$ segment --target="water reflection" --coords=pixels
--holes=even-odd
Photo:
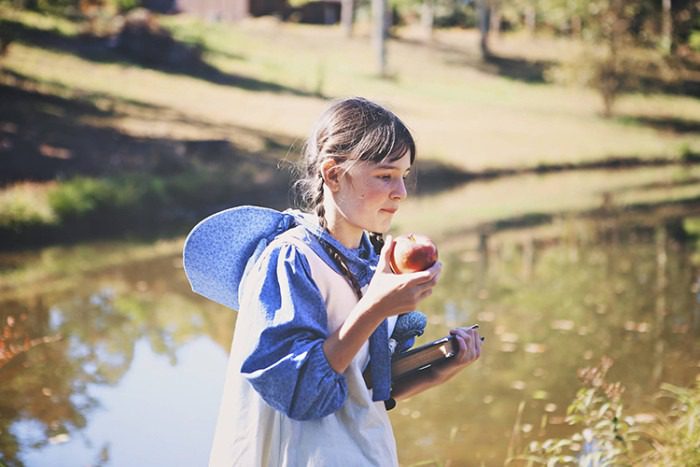
[[[563,423],[565,410],[579,386],[576,369],[597,363],[601,356],[608,355],[617,362],[610,373],[610,381],[621,381],[627,388],[625,400],[632,410],[649,410],[661,381],[690,386],[699,371],[697,265],[692,259],[696,246],[674,220],[655,228],[604,228],[598,223],[573,222],[553,237],[491,238],[480,253],[456,252],[448,259],[445,277],[431,302],[433,331],[453,324],[479,322],[487,338],[485,352],[480,362],[454,383],[406,402],[393,414],[403,460],[407,463],[422,461],[456,465],[502,465],[509,450],[517,450],[530,440],[563,435],[567,430]]]
[[[154,354],[145,340],[139,341],[135,347],[133,360],[128,372],[116,387],[104,386],[93,386],[90,391],[92,396],[100,402],[100,406],[90,414],[87,428],[62,444],[55,444],[43,449],[27,452],[22,458],[28,466],[72,467],[78,465],[153,466],[205,466],[214,429],[213,417],[216,413],[223,386],[227,354],[210,339],[202,337],[183,345],[178,351],[178,363],[174,367],[165,356]]]
[[[206,303],[190,293],[179,265],[179,255],[175,254],[145,261],[127,262],[117,267],[107,267],[88,275],[80,274],[74,276],[72,286],[54,291],[50,280],[43,284],[32,284],[33,291],[23,295],[23,299],[3,300],[0,315],[3,325],[3,349],[0,372],[0,460],[10,465],[22,465],[22,454],[48,446],[72,442],[73,437],[85,428],[101,402],[95,395],[95,389],[121,385],[127,372],[131,371],[137,342],[145,342],[150,353],[165,357],[170,365],[178,365],[177,349],[201,335],[210,336],[220,349],[228,346],[233,326],[233,314]],[[105,448],[98,448],[97,458],[106,458]],[[162,385],[159,390],[165,394],[173,391]],[[123,406],[109,409],[123,411]]]
[[[577,387],[576,370],[609,354],[615,361],[609,377],[626,385],[625,402],[635,410],[648,410],[661,381],[689,386],[698,372],[700,319],[698,272],[700,252],[693,235],[699,222],[682,217],[664,220],[647,227],[626,224],[621,220],[563,222],[548,231],[520,230],[453,239],[444,255],[445,270],[441,284],[425,307],[431,322],[425,340],[442,335],[449,326],[479,322],[487,339],[483,359],[452,383],[399,404],[392,413],[402,465],[427,462],[456,465],[502,465],[507,454],[530,440],[564,434],[563,414]],[[66,268],[50,277],[32,273],[32,263],[42,270],[52,269],[43,254],[24,261],[26,275],[42,280],[7,281],[0,289],[3,342],[0,357],[0,460],[8,465],[129,465],[147,458],[147,465],[172,465],[173,459],[193,452],[205,460],[223,382],[224,365],[236,315],[191,293],[180,268],[179,244],[147,258],[134,254],[139,247],[121,245],[124,260],[73,271],[71,254],[84,259],[85,251],[52,255]]]

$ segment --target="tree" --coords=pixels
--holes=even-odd
[[[671,53],[673,41],[672,18],[672,13],[671,0],[661,0],[662,6],[662,22],[661,47],[664,52],[668,54]]]
[[[477,0],[477,12],[480,35],[480,47],[482,58],[487,59],[491,54],[489,44],[489,35],[491,23],[491,9],[490,0]]]
[[[429,41],[432,39],[433,33],[434,20],[435,12],[435,0],[424,0],[421,5],[421,26],[424,31],[426,40]]]
[[[639,32],[647,2],[629,2],[622,0],[540,0],[540,10],[547,21],[561,31],[577,31],[580,26],[580,36],[584,46],[581,54],[562,64],[550,75],[560,80],[581,83],[598,91],[603,102],[603,115],[607,117],[612,116],[616,99],[622,92],[638,88],[641,74],[646,73],[651,64],[660,68],[654,53],[644,49]]]
[[[371,2],[373,25],[373,29],[372,40],[378,75],[381,77],[387,77],[386,41],[387,33],[387,0],[372,0]]]
[[[345,37],[351,37],[353,28],[355,3],[354,0],[341,0],[341,24]]]

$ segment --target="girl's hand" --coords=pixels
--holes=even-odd
[[[386,241],[381,251],[377,269],[362,299],[367,305],[369,309],[373,310],[382,317],[387,317],[415,310],[419,302],[430,295],[439,278],[442,268],[442,264],[438,262],[425,271],[403,274],[395,274],[391,271],[389,259],[394,247],[394,239],[388,235]]]
[[[458,349],[457,354],[453,357],[442,363],[435,365],[421,372],[415,377],[402,380],[392,388],[392,396],[397,399],[404,399],[446,382],[466,367],[471,364],[479,358],[481,350],[481,338],[478,333],[478,324],[467,328],[457,328],[450,331],[451,335],[455,336]]]
[[[480,357],[482,341],[481,337],[478,332],[478,325],[474,325],[466,328],[457,328],[450,331],[451,335],[455,336],[458,347],[457,354],[443,364],[434,366],[434,377],[440,382],[447,381],[460,371],[474,362]]]

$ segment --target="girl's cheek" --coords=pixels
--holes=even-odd
[[[371,193],[375,193],[384,191],[389,189],[390,185],[387,181],[378,179],[372,179],[366,186],[366,192]]]

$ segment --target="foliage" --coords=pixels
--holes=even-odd
[[[117,12],[124,12],[141,6],[141,0],[33,0],[5,0],[0,2],[9,4],[18,9],[36,11],[49,14],[72,17],[83,16],[87,16],[98,13],[102,14],[106,13],[113,14]]]
[[[116,213],[127,214],[123,211],[137,210],[162,199],[162,181],[157,178],[150,178],[135,176],[124,176],[119,178],[107,179],[99,179],[84,177],[77,177],[59,185],[49,194],[49,203],[61,222],[67,222],[97,214],[95,213],[112,214]]]
[[[533,441],[528,447],[528,452],[522,458],[528,461],[528,465],[577,465],[590,466],[615,465],[633,465],[630,455],[632,443],[638,439],[632,419],[623,417],[623,406],[621,400],[623,389],[619,383],[606,383],[605,377],[612,364],[612,360],[604,357],[599,366],[581,370],[579,376],[583,381],[584,387],[580,389],[567,411],[567,423],[582,429],[568,438],[556,439],[549,439],[543,442]]]
[[[674,50],[692,46],[693,19],[700,11],[699,6],[686,1],[673,2],[673,10],[668,12],[669,32],[664,32],[664,15],[660,1],[647,0],[628,2],[621,0],[491,0],[491,4],[498,12],[498,16],[510,26],[518,28],[525,26],[528,17],[531,23],[536,19],[538,29],[568,35],[583,44],[584,51],[563,62],[550,74],[556,81],[581,84],[596,90],[602,98],[604,116],[611,116],[617,97],[624,93],[648,89],[652,87],[657,90],[678,80],[680,75],[676,61],[670,53]]]
[[[56,230],[70,236],[81,234],[105,234],[117,231],[130,231],[155,228],[170,223],[176,223],[189,218],[193,213],[208,209],[223,200],[244,196],[257,190],[255,183],[255,168],[243,162],[233,167],[212,169],[202,168],[171,175],[164,175],[127,173],[99,178],[86,176],[78,176],[58,182],[45,191],[37,187],[24,189],[20,187],[0,195],[0,237],[14,241],[31,231]]]
[[[31,186],[19,184],[12,189],[0,193],[0,230],[18,231],[27,228],[53,222],[55,219],[53,213],[47,206],[46,201],[43,196],[39,195],[33,190]]]
[[[671,408],[664,414],[660,414],[658,423],[651,426],[647,434],[653,448],[639,459],[639,465],[690,466],[700,465],[700,428],[698,424],[700,420],[700,380],[697,380],[695,386],[691,388],[684,388],[668,384],[662,384],[659,398],[671,400]]]
[[[631,45],[622,47],[618,45],[606,47],[599,47],[593,44],[589,44],[582,51],[547,71],[546,76],[549,80],[560,83],[582,85],[596,90],[601,98],[603,106],[603,113],[607,118],[613,115],[615,102],[621,94],[644,89],[646,83],[671,83],[677,79],[676,72],[659,54],[652,50],[645,50]]]
[[[309,3],[311,1],[309,0],[289,0],[288,3],[290,7],[294,8],[298,8],[303,6]]]
[[[615,101],[620,94],[638,89],[641,85],[643,76],[654,75],[668,79],[668,73],[660,54],[651,49],[644,50],[644,36],[639,31],[640,18],[645,16],[644,2],[625,2],[618,0],[599,0],[587,2],[585,8],[579,2],[566,2],[566,7],[558,0],[548,0],[554,7],[554,13],[549,17],[560,23],[560,27],[564,27],[564,22],[571,27],[572,17],[580,20],[581,36],[585,45],[583,52],[564,62],[550,74],[555,80],[580,83],[597,90],[603,100],[603,114],[608,117],[612,115]]]
[[[682,144],[679,151],[680,160],[684,163],[695,163],[700,161],[700,154],[693,150],[691,146],[687,144]]]
[[[584,55],[582,62],[593,70],[588,80],[588,84],[599,92],[603,100],[605,116],[611,116],[614,102],[620,91],[631,88],[637,75],[634,71],[636,62],[632,52],[636,37],[630,32],[630,24],[639,7],[637,2],[622,2],[618,0],[603,0],[589,3],[587,19],[583,37],[596,48],[602,47],[603,53]]]
[[[435,9],[434,25],[437,27],[465,27],[467,28],[476,27],[478,22],[476,12],[473,3],[466,2],[459,0],[445,0],[436,2]]]
[[[74,16],[78,14],[80,2],[79,0],[12,0],[6,3],[11,3],[13,7],[20,9],[26,9],[46,13],[59,15]]]
[[[113,0],[118,10],[122,12],[126,12],[141,7],[141,0]]]
[[[151,217],[153,212],[166,212],[170,209],[184,209],[201,207],[230,188],[233,177],[224,171],[220,176],[213,176],[206,172],[167,176],[128,174],[107,178],[76,177],[57,185],[48,195],[49,203],[59,223],[68,224],[75,222],[94,223],[116,218],[123,224],[135,226],[143,222],[158,222]]]
[[[690,37],[689,44],[691,48],[692,49],[696,51],[700,51],[700,31],[696,31],[692,33]]]
[[[567,423],[577,428],[576,432],[567,438],[531,442],[524,453],[509,461],[523,460],[529,465],[573,465],[593,467],[604,466],[666,465],[671,466],[700,465],[700,431],[697,426],[700,416],[700,380],[691,388],[683,388],[664,383],[661,387],[660,398],[670,399],[671,407],[667,412],[651,416],[646,415],[635,417],[624,414],[621,399],[624,389],[619,382],[609,383],[604,380],[612,364],[612,359],[604,358],[598,366],[581,370],[579,374],[584,384],[567,410]],[[637,420],[652,419],[646,426]]]

